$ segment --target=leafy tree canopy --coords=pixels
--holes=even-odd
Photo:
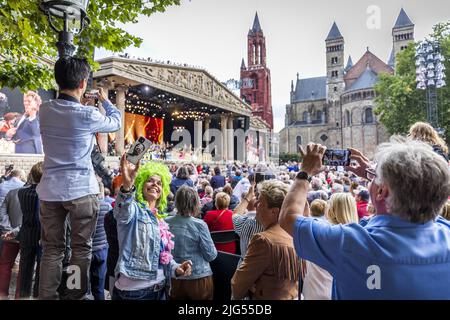
[[[396,58],[396,75],[380,74],[380,80],[375,87],[377,107],[374,112],[380,116],[380,120],[386,127],[390,134],[406,134],[410,126],[417,121],[427,121],[426,105],[427,107],[426,91],[422,90],[416,89],[415,43],[411,43],[408,48],[399,53]],[[438,98],[439,120],[440,126],[445,129],[447,143],[450,142],[450,35],[445,35],[445,31],[450,27],[450,23],[440,23],[434,26],[432,36],[441,42],[441,53],[445,56],[445,61],[447,86],[437,89]]]
[[[21,0],[2,0],[0,4],[0,87],[8,87],[13,88],[18,87],[23,90],[49,89],[54,87],[51,63],[47,63],[41,58],[57,59],[57,50],[55,44],[57,40],[57,35],[51,28],[46,17],[39,8],[39,1]],[[130,46],[139,47],[144,40],[130,34],[121,28],[118,24],[137,23],[139,16],[149,16],[157,12],[164,12],[167,6],[180,4],[180,0],[91,0],[88,7],[87,14],[91,21],[90,25],[78,36],[74,38],[74,43],[77,47],[76,56],[87,57],[94,68],[99,66],[93,62],[94,48],[103,48],[116,52],[120,52]]]

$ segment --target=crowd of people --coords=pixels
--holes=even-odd
[[[96,133],[116,131],[120,126],[120,113],[100,88],[100,100],[107,113],[101,114],[96,108],[81,104],[90,69],[85,59],[64,57],[55,64],[55,77],[60,89],[58,99],[43,103],[40,108],[40,128],[45,156],[44,161],[35,164],[27,175],[21,170],[9,170],[0,186],[0,298],[9,299],[12,268],[20,255],[15,298],[122,300],[210,300],[214,298],[215,279],[228,285],[231,291],[229,299],[271,300],[388,299],[450,299],[450,176],[447,145],[428,123],[414,123],[407,137],[393,137],[389,143],[380,144],[372,161],[355,149],[351,149],[351,165],[347,167],[323,167],[322,160],[326,147],[312,143],[301,149],[302,162],[277,165],[260,164],[256,165],[239,164],[211,167],[205,163],[179,163],[142,161],[134,165],[123,156],[111,185],[104,185],[95,174],[90,157]],[[229,255],[239,260],[230,279],[217,279],[212,264],[219,255]],[[213,240],[223,232],[230,232],[238,237],[222,241]],[[75,276],[79,276],[75,282],[68,281]]]

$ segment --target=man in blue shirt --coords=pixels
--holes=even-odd
[[[58,59],[55,65],[55,78],[60,90],[59,98],[42,104],[40,111],[40,127],[45,157],[43,176],[37,188],[40,201],[40,217],[42,228],[42,243],[43,251],[39,290],[39,299],[58,299],[57,289],[60,283],[66,241],[65,230],[66,216],[68,215],[71,228],[71,245],[72,253],[69,270],[79,281],[72,281],[75,286],[69,285],[66,297],[70,299],[84,299],[87,293],[88,275],[92,251],[92,236],[95,229],[99,206],[97,195],[99,191],[98,182],[96,178],[90,156],[95,143],[95,133],[100,132],[116,132],[121,126],[121,112],[111,104],[102,88],[100,88],[99,98],[107,114],[102,115],[96,107],[81,105],[80,100],[86,89],[90,66],[85,59],[67,57]]]
[[[359,176],[368,179],[370,197],[376,213],[364,227],[358,224],[338,225],[333,226],[321,223],[309,217],[306,199],[309,184],[308,179],[322,170],[322,157],[327,147],[317,144],[309,144],[306,153],[302,151],[304,159],[302,169],[284,201],[279,220],[282,227],[293,236],[296,251],[299,256],[316,264],[328,271],[334,277],[333,299],[450,299],[450,223],[438,216],[450,192],[450,171],[447,163],[427,145],[419,142],[381,144],[375,156],[375,168],[370,167],[369,160],[357,150],[351,149],[352,157],[358,164],[354,167],[347,168]]]

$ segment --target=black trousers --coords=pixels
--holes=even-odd
[[[29,298],[31,295],[33,274],[36,266],[35,279],[33,290],[33,297],[38,297],[39,287],[40,260],[42,251],[40,246],[22,246],[21,244],[20,251],[19,278],[19,298]]]

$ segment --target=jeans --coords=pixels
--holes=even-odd
[[[68,281],[72,285],[68,285],[66,299],[77,300],[86,298],[88,287],[88,277],[92,251],[92,237],[95,230],[99,206],[99,202],[96,195],[89,195],[74,200],[59,202],[40,201],[41,205],[40,218],[42,234],[42,246],[43,252],[40,270],[39,299],[48,300],[54,300],[58,299],[57,290],[61,283],[62,265],[66,249],[66,218],[68,214],[71,230],[70,238],[71,248],[71,257],[68,269],[69,274]]]
[[[20,249],[20,245],[16,242],[12,242],[4,241],[3,244],[2,250],[0,253],[0,299],[8,298],[9,293],[9,289],[12,271],[15,261]]]
[[[138,290],[128,291],[124,291],[120,290],[115,287],[114,287],[112,295],[112,300],[165,300],[165,289],[163,286],[161,290],[155,292],[151,288],[147,288]]]
[[[94,300],[105,300],[105,296],[104,292],[106,275],[106,262],[108,251],[107,246],[106,248],[92,252],[92,257],[90,269],[90,291],[94,298]]]

